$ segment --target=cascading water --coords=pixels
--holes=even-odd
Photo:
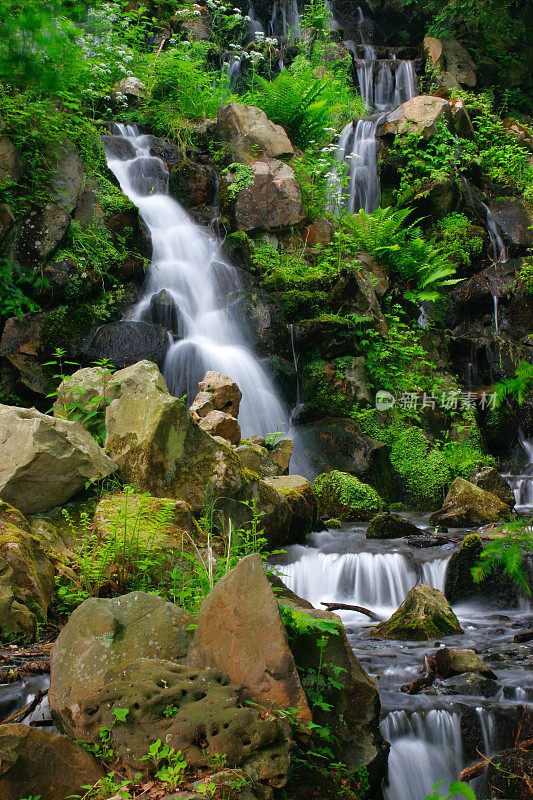
[[[376,48],[368,37],[366,19],[358,7],[358,27],[361,45],[350,39],[342,42],[352,54],[356,68],[361,96],[367,106],[380,112],[348,124],[340,134],[335,160],[345,164],[348,177],[348,187],[344,188],[341,176],[337,169],[330,180],[331,198],[328,209],[337,214],[343,206],[352,214],[362,209],[367,212],[375,211],[380,202],[380,189],[378,172],[376,131],[385,113],[419,93],[413,61],[392,59],[378,59]]]
[[[274,0],[272,8],[272,15],[269,24],[269,33],[273,36],[279,36],[286,37],[290,36],[294,39],[300,39],[300,18],[298,8],[297,0]]]
[[[239,419],[244,436],[272,432],[287,420],[287,414],[275,391],[274,385],[247,344],[237,321],[231,317],[226,307],[229,286],[240,290],[237,272],[221,258],[219,241],[193,222],[181,206],[168,195],[167,172],[161,160],[150,155],[148,137],[139,134],[135,126],[118,126],[119,136],[104,137],[108,165],[117,178],[123,192],[134,202],[151,233],[152,245],[152,262],[147,278],[143,296],[131,314],[132,319],[151,319],[151,299],[163,289],[172,300],[174,321],[171,337],[172,341],[164,365],[164,375],[170,391],[178,397],[186,393],[191,400],[197,394],[198,382],[209,368],[233,377],[243,394]],[[121,152],[126,152],[127,158],[121,158]]]
[[[488,206],[482,201],[476,198],[473,190],[467,179],[461,175],[461,181],[467,198],[469,203],[475,212],[483,216],[485,220],[485,224],[489,238],[489,254],[495,264],[505,264],[508,260],[508,254],[502,236],[500,228],[494,215]]]
[[[521,431],[519,431],[519,441],[525,452],[527,459],[527,463],[521,474],[508,474],[504,476],[509,483],[513,491],[516,505],[516,511],[522,514],[533,515],[533,441],[525,439]]]

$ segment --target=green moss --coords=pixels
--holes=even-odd
[[[418,641],[422,641],[448,635],[455,635],[462,632],[459,622],[450,605],[442,593],[436,589],[423,585],[419,585],[410,590],[406,599],[389,620],[382,622],[373,629],[372,634],[381,638]]]
[[[316,495],[321,516],[334,517],[342,521],[352,521],[360,519],[370,519],[384,507],[384,503],[374,488],[364,483],[354,476],[340,471],[335,470],[328,473],[323,473],[316,478],[313,487]]]

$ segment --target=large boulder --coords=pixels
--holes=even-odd
[[[74,611],[51,649],[49,702],[54,721],[60,729],[74,736],[82,735],[84,723],[80,716],[80,704],[82,699],[92,692],[96,692],[106,685],[108,671],[120,672],[131,662],[149,655],[154,658],[178,662],[184,661],[192,634],[188,629],[194,620],[191,615],[160,597],[142,592],[133,592],[110,599],[89,598]]]
[[[290,621],[292,608],[296,613],[296,624],[290,627],[292,652],[303,674],[319,674],[323,677],[322,690],[324,705],[314,703],[310,695],[314,723],[328,728],[332,734],[332,746],[337,757],[353,772],[363,765],[367,768],[372,788],[379,786],[382,779],[389,747],[381,735],[379,724],[380,712],[380,701],[377,687],[356,658],[339,617],[332,613],[301,606],[298,597],[293,601],[284,599],[280,602],[285,605]],[[330,624],[328,632],[321,630],[319,636],[316,630],[298,627],[298,616],[303,614],[318,623],[323,622]]]
[[[135,486],[158,496],[168,497],[175,496],[189,503],[195,512],[204,506],[206,489],[211,488],[214,500],[217,496],[235,497],[246,483],[240,463],[231,448],[215,440],[195,423],[182,402],[169,394],[163,377],[154,363],[142,361],[113,375],[116,396],[106,410],[107,453],[119,464],[126,479]]]
[[[315,475],[330,470],[336,470],[353,474],[361,480],[369,482],[384,489],[384,495],[388,495],[393,488],[393,472],[389,457],[390,447],[363,434],[351,418],[327,417],[299,427],[298,434],[308,460]]]
[[[460,477],[454,480],[449,489],[441,509],[430,516],[429,521],[430,525],[440,525],[448,527],[474,527],[508,520],[510,515],[510,507],[495,495]]]
[[[518,599],[517,585],[499,568],[492,570],[490,574],[480,582],[475,583],[472,574],[472,569],[478,565],[483,549],[483,542],[478,534],[470,534],[464,538],[459,549],[451,555],[446,572],[444,593],[450,603],[463,602],[474,598],[482,598],[500,602],[505,607],[516,606]]]
[[[465,673],[471,673],[481,675],[490,678],[497,678],[494,673],[474,651],[470,649],[462,650],[445,647],[438,649],[434,655],[438,676],[445,679],[457,675]]]
[[[2,724],[0,728],[0,797],[4,800],[18,800],[37,796],[44,800],[66,800],[74,795],[82,795],[87,786],[93,786],[104,775],[104,771],[93,755],[65,736],[53,734],[22,724]]]
[[[79,423],[52,417],[31,409],[0,405],[0,498],[18,508],[24,513],[34,514],[45,511],[68,500],[89,482],[104,478],[116,470],[116,465],[104,452]]]
[[[189,409],[191,416],[198,422],[200,427],[211,435],[220,437],[235,445],[239,443],[241,438],[240,426],[237,421],[242,394],[236,383],[227,376],[215,371],[208,371],[199,385],[200,390]]]
[[[99,327],[84,345],[83,352],[85,359],[90,362],[106,359],[115,367],[119,369],[132,365],[144,359],[155,363],[162,367],[169,345],[169,339],[167,331],[162,325],[157,325],[146,322],[127,320],[105,324]]]
[[[488,466],[484,466],[473,471],[469,476],[468,480],[475,485],[499,498],[504,503],[513,509],[515,505],[515,499],[514,494],[509,484],[494,467]]]
[[[80,704],[81,735],[84,742],[99,742],[101,726],[110,729],[112,746],[130,769],[153,773],[156,767],[145,759],[148,744],[158,739],[181,753],[191,767],[205,767],[214,755],[225,756],[229,768],[243,767],[256,773],[257,780],[279,788],[286,782],[290,759],[288,725],[269,710],[247,707],[240,691],[221,670],[210,668],[200,669],[157,659],[141,659],[131,663],[119,673],[109,676],[105,686],[83,698]],[[114,725],[114,707],[129,709],[125,721]]]
[[[0,635],[4,638],[9,635],[35,637],[38,622],[45,622],[54,587],[54,570],[39,539],[34,535],[28,522],[21,513],[0,500]]]
[[[84,164],[72,142],[66,141],[60,145],[51,147],[46,156],[48,163],[54,164],[54,170],[47,193],[50,198],[43,207],[33,209],[27,216],[18,231],[16,252],[17,260],[24,265],[31,267],[36,266],[55,251],[66,232],[83,186]]]
[[[391,539],[421,535],[421,531],[418,527],[408,520],[403,518],[396,514],[386,513],[382,513],[374,517],[370,522],[365,533],[367,538],[382,539]]]
[[[281,494],[287,501],[291,509],[292,515],[289,528],[287,532],[286,543],[303,541],[306,535],[315,528],[318,514],[316,498],[312,486],[308,480],[298,475],[285,475],[265,478],[265,482]]]
[[[450,103],[446,99],[428,95],[420,95],[412,98],[388,114],[384,124],[384,133],[398,135],[416,133],[426,138],[430,138],[436,133],[438,124],[441,120],[447,123],[452,123],[452,115]]]
[[[224,671],[234,683],[242,685],[245,696],[256,702],[283,708],[298,708],[297,718],[304,725],[311,721],[311,714],[289,646],[286,632],[282,622],[276,600],[264,572],[262,559],[257,553],[241,560],[237,566],[219,580],[202,605],[196,630],[186,662],[195,667],[216,667]]]
[[[170,498],[151,497],[144,494],[120,493],[105,495],[99,502],[94,513],[92,529],[100,542],[105,542],[122,535],[126,531],[127,538],[131,541],[155,551],[164,551],[173,560],[179,558],[183,550],[192,552],[195,547],[207,546],[207,538],[192,513],[190,506],[183,501]]]
[[[279,159],[292,156],[294,152],[293,147],[285,131],[282,127],[271,122],[263,111],[256,107],[242,105],[237,102],[221,106],[219,110],[214,131],[214,135],[218,140],[227,144],[229,149],[228,156],[232,161],[239,162],[253,161],[259,158]]]
[[[474,87],[477,81],[476,74],[476,66],[467,50],[455,39],[447,39],[442,42],[442,54],[444,58],[446,72],[453,76],[457,83],[463,86]]]
[[[410,590],[404,602],[389,619],[380,623],[372,629],[372,635],[381,638],[420,641],[438,638],[443,636],[459,634],[463,632],[456,616],[442,592],[426,585],[420,584]]]
[[[508,244],[517,248],[527,248],[533,246],[533,214],[530,207],[521,200],[517,199],[502,198],[491,202],[490,209],[494,217],[499,230],[503,238]]]
[[[231,208],[237,229],[242,231],[263,230],[273,230],[295,226],[303,220],[305,215],[300,187],[292,168],[280,160],[269,158],[264,160],[253,161],[249,166],[250,174],[250,184],[239,190],[234,200],[230,200],[230,190],[237,177],[236,171],[229,171],[223,180],[221,188],[221,198],[226,208]]]
[[[324,518],[346,521],[367,520],[373,517],[383,509],[384,505],[383,501],[373,487],[362,482],[355,476],[335,470],[320,475],[314,480],[313,488],[317,498],[319,515]]]

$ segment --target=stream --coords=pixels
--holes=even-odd
[[[351,645],[360,662],[378,684],[382,706],[382,733],[391,744],[389,759],[389,784],[385,790],[386,800],[422,800],[437,781],[457,780],[463,768],[480,760],[479,752],[489,756],[511,745],[525,707],[533,708],[533,675],[530,646],[513,643],[513,635],[532,627],[533,611],[529,603],[512,609],[484,603],[470,603],[453,607],[465,634],[445,638],[445,642],[409,642],[373,639],[368,636],[369,619],[358,612],[339,611]],[[428,547],[416,547],[404,540],[367,540],[364,526],[352,525],[309,535],[306,546],[292,545],[275,565],[281,578],[290,589],[320,609],[322,602],[342,602],[366,607],[384,619],[390,617],[414,585],[421,582],[443,591],[448,560],[459,544],[446,543]],[[425,655],[431,655],[443,643],[450,647],[475,649],[498,676],[494,696],[437,693],[410,695],[401,691],[401,687],[422,675]],[[420,528],[427,528],[427,518],[403,513]],[[460,539],[465,531],[451,531],[451,537]],[[483,791],[478,779],[477,790]]]

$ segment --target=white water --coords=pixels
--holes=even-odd
[[[419,582],[443,590],[448,557],[425,562],[419,572],[404,554],[397,552],[374,553],[370,552],[348,553],[324,553],[317,549],[296,546],[291,549],[291,555],[300,558],[278,568],[281,579],[294,592],[320,609],[322,602],[342,602],[366,607],[383,617],[390,615],[404,600],[409,590]]]
[[[529,514],[533,514],[533,441],[525,439],[522,433],[519,431],[519,441],[525,452],[527,459],[527,464],[522,473],[517,475],[508,474],[504,476],[509,483],[513,491],[516,505],[515,507],[518,512]]]
[[[225,306],[227,292],[224,287],[228,282],[238,287],[238,279],[234,269],[221,259],[219,241],[206,230],[195,224],[180,205],[168,195],[166,168],[160,160],[150,156],[147,137],[139,134],[135,126],[119,126],[120,134],[131,143],[136,156],[125,161],[118,159],[108,147],[108,165],[119,181],[122,190],[137,207],[150,232],[152,240],[152,261],[141,300],[132,312],[131,319],[149,319],[151,297],[163,289],[174,299],[179,319],[179,338],[172,341],[164,365],[164,375],[170,392],[179,398],[186,392],[191,402],[198,390],[198,382],[209,369],[223,372],[236,381],[243,394],[239,418],[243,436],[271,433],[287,421],[287,414],[275,391],[274,385],[247,344],[237,321],[232,319]]]
[[[336,170],[331,178],[330,187],[333,197],[329,204],[329,210],[338,214],[343,206],[350,213],[355,213],[362,209],[368,213],[373,211],[380,205],[380,190],[378,170],[376,131],[385,114],[381,113],[348,124],[340,134],[336,154],[336,162],[345,163],[349,186],[344,187],[340,171]],[[388,59],[382,60],[377,59],[376,50],[365,34],[365,19],[360,6],[357,10],[361,46],[347,39],[343,44],[351,51],[356,67],[360,93],[366,105],[379,112],[387,112],[419,93],[413,61]],[[362,49],[363,58],[358,57]]]
[[[285,37],[290,36],[294,39],[300,39],[300,18],[298,8],[297,0],[280,0],[273,3],[272,14],[269,26],[269,33],[274,36],[281,36]]]
[[[422,800],[434,784],[458,775],[463,766],[463,748],[459,714],[440,709],[434,709],[427,712],[416,712],[410,715],[402,710],[390,712],[381,724],[383,735],[391,744],[389,759],[389,785],[385,795],[388,800]]]

